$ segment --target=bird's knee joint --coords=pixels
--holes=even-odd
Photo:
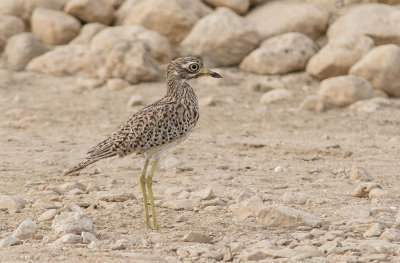
[[[147,179],[146,177],[146,182],[147,186],[152,186],[152,178],[148,177]]]

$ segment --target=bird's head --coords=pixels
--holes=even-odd
[[[210,76],[216,78],[222,78],[222,76],[217,73],[204,68],[202,62],[199,58],[195,57],[180,57],[170,62],[167,68],[167,78],[174,78],[183,80],[187,80],[197,78],[203,76]]]

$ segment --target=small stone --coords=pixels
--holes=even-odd
[[[292,93],[289,91],[285,89],[275,89],[277,90],[272,90],[267,92],[262,95],[260,99],[260,103],[264,104],[268,104],[279,101],[285,100],[291,97],[292,97]]]
[[[373,189],[369,192],[368,197],[371,199],[384,199],[389,197],[389,195],[388,191],[383,190],[379,188],[374,188],[376,189]]]
[[[99,23],[87,23],[89,24],[85,24],[81,29],[79,33],[69,44],[86,45],[90,44],[91,39],[99,32],[107,27],[103,24]]]
[[[127,104],[129,108],[130,107],[131,107],[143,105],[143,100],[141,95],[132,95],[129,100]]]
[[[277,172],[282,172],[283,171],[283,167],[282,166],[278,166],[274,168],[274,172],[279,173]]]
[[[200,200],[196,199],[183,199],[179,200],[169,200],[163,203],[162,206],[170,209],[179,210],[194,210],[197,206],[198,208],[201,204]]]
[[[306,204],[306,203],[308,199],[308,195],[304,193],[298,192],[287,192],[283,195],[282,199],[283,203],[288,204],[293,204],[302,205]]]
[[[245,251],[243,257],[242,255],[241,260],[245,262],[250,261],[259,261],[267,258],[267,256],[263,251],[259,250],[252,250],[248,251]]]
[[[34,236],[37,230],[38,225],[31,220],[25,220],[20,224],[13,234],[13,236],[21,240],[30,238]]]
[[[184,222],[188,220],[187,216],[183,214],[181,214],[177,216],[175,221],[178,222]]]
[[[117,240],[111,247],[112,250],[122,250],[127,248],[128,246],[129,248],[130,242],[128,240],[124,239],[119,239],[121,240]]]
[[[350,179],[354,180],[367,181],[372,181],[372,178],[368,172],[363,168],[355,166],[354,165],[351,169],[350,175]]]
[[[82,77],[78,77],[76,81],[76,84],[78,87],[82,87],[92,89],[97,88],[103,85],[104,84],[104,80],[100,79],[92,78]]]
[[[204,97],[199,99],[199,106],[203,107],[208,106],[215,106],[216,104],[216,102],[214,98],[210,96],[206,97]]]
[[[201,197],[202,200],[208,200],[212,199],[216,197],[216,195],[211,187],[209,187],[207,188],[202,190],[198,192],[194,192],[194,195],[196,195],[196,194]]]
[[[378,223],[376,223],[370,227],[363,235],[366,238],[377,237],[381,235],[383,230],[383,226],[380,224]]]
[[[83,184],[75,182],[68,182],[66,183],[65,183],[60,186],[60,190],[63,192],[67,192],[73,189],[77,188],[83,190],[81,191],[85,191],[86,189],[86,188]]]
[[[100,246],[100,242],[98,242],[92,241],[88,246],[88,248],[93,250],[98,248]]]
[[[64,212],[55,217],[52,223],[52,228],[56,233],[58,235],[63,235],[68,233],[81,234],[83,231],[88,232],[93,232],[93,223],[89,217],[85,213],[77,212]]]
[[[264,226],[277,227],[283,227],[304,226],[319,227],[322,223],[321,219],[309,213],[288,207],[277,205],[271,205],[266,207],[259,212],[257,216],[257,222]]]
[[[82,232],[81,235],[83,243],[89,243],[93,242],[98,243],[99,241],[94,234],[93,234],[89,232]]]
[[[362,183],[358,185],[357,185],[355,189],[352,191],[351,195],[355,197],[364,198],[368,197],[369,194],[371,190],[377,188],[381,188],[381,186],[379,184],[375,183]]]
[[[189,251],[188,253],[187,249],[183,248],[178,248],[176,252],[177,253],[177,257],[178,256],[181,258],[187,258],[189,255]]]
[[[40,222],[53,220],[57,213],[57,210],[55,209],[50,209],[46,211],[39,216],[38,221]]]
[[[313,95],[306,97],[300,105],[300,108],[306,110],[317,112],[322,112],[326,110],[326,106],[323,101],[322,98],[316,95]]]
[[[396,229],[389,229],[389,228],[385,230],[380,236],[381,239],[386,240],[390,242],[399,242],[400,240],[400,231]]]
[[[99,201],[100,200],[108,202],[124,202],[128,200],[135,200],[137,199],[135,195],[132,193],[125,193],[118,192],[114,193],[109,193],[103,194],[99,197]]]
[[[25,207],[26,203],[26,201],[20,198],[15,196],[1,195],[0,196],[0,210],[8,210],[9,213],[13,213],[18,212]]]
[[[21,241],[17,238],[13,236],[5,238],[0,241],[0,248],[9,247],[9,246],[13,246],[21,244]]]
[[[72,244],[81,243],[82,243],[82,237],[79,235],[73,234],[72,233],[64,235],[61,239],[62,243]]]
[[[258,214],[265,206],[262,201],[258,196],[256,196],[242,202],[239,207],[235,212],[235,216],[241,219],[245,219],[249,217],[256,217]]]
[[[108,89],[115,90],[120,90],[125,88],[129,86],[130,84],[126,80],[118,78],[110,78],[112,79],[108,79],[107,82],[106,86]]]
[[[244,201],[245,200],[250,198],[253,193],[250,189],[246,188],[242,188],[242,189],[239,195],[238,196],[237,201],[240,202]]]
[[[113,21],[114,17],[114,9],[108,1],[104,0],[71,0],[67,2],[64,10],[65,12],[74,16],[87,23],[93,22],[97,22],[102,23],[108,25]]]
[[[210,243],[212,239],[210,236],[204,233],[191,231],[182,238],[182,241],[187,242],[205,243]]]
[[[325,234],[326,232],[327,231],[323,230],[320,229],[315,228],[311,230],[311,233],[313,237],[319,237]]]
[[[74,188],[74,189],[69,190],[71,191],[67,191],[69,192],[66,194],[71,196],[84,194],[85,192],[78,188]]]

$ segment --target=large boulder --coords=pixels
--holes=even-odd
[[[270,38],[264,41],[259,48],[253,51],[245,57],[240,65],[242,70],[260,74],[283,74],[304,69],[310,57],[314,55],[317,48],[315,43],[310,38],[303,34],[299,33],[287,33],[282,35]]]
[[[147,29],[141,26],[135,25],[130,26],[121,26],[109,27],[102,30],[93,37],[91,41],[91,46],[102,48],[109,50],[117,43],[124,40],[129,41],[137,40],[137,39],[145,41],[150,47],[152,56],[158,61],[165,63],[169,62],[172,58],[172,49],[167,38],[160,34],[156,32]]]
[[[108,25],[113,21],[114,17],[114,9],[112,5],[108,1],[104,0],[70,0],[66,5],[64,9],[67,13],[72,15],[87,23],[95,22],[102,23]]]
[[[66,1],[64,0],[24,0],[24,4],[23,8],[19,8],[23,10],[22,18],[29,23],[32,14],[35,9],[41,7],[54,10],[59,10],[61,11],[64,6]]]
[[[4,52],[7,65],[11,68],[16,70],[20,70],[24,68],[28,63],[32,59],[44,53],[48,50],[47,48],[41,40],[41,39],[32,33],[25,32],[17,35],[12,36],[8,41]]]
[[[296,2],[271,1],[254,9],[245,16],[247,20],[255,24],[258,31],[262,39],[265,39],[277,35],[290,32],[298,32],[306,35],[313,39],[315,39],[322,35],[326,30],[328,19],[328,13],[323,9],[317,5],[312,3]]]
[[[245,14],[248,10],[250,5],[250,1],[248,0],[203,0],[207,3],[214,7],[222,7],[220,6],[226,7],[231,9],[237,13],[241,15]]]
[[[15,16],[7,15],[0,15],[0,52],[2,52],[5,46],[8,39],[12,36],[19,33],[23,32],[24,28],[24,25],[23,20]]]
[[[123,24],[128,25],[138,24],[157,32],[167,37],[171,42],[175,44],[179,42],[189,33],[191,29],[201,17],[210,13],[211,9],[207,7],[201,2],[197,0],[192,1],[182,0],[148,0],[144,1],[140,1],[132,7],[124,19]]]
[[[115,18],[114,25],[122,25],[126,17],[134,7],[135,5],[144,0],[125,0],[116,11],[115,14]]]
[[[182,41],[181,45],[183,54],[188,54],[201,56],[208,66],[233,66],[239,64],[242,59],[252,50],[258,46],[260,40],[257,31],[253,25],[229,9],[220,6],[216,11],[200,20],[193,28],[189,35]]]
[[[369,81],[375,89],[382,90],[390,96],[400,97],[400,47],[393,44],[379,46],[374,48],[368,53],[358,62],[350,68],[349,74],[363,77]]]
[[[24,4],[25,0],[4,0],[0,1],[0,16],[3,15],[10,15],[20,17],[22,17],[24,13],[24,8],[20,8],[24,6]]]
[[[347,74],[350,67],[358,61],[370,50],[374,47],[374,42],[370,37],[355,35],[351,35],[349,36],[342,36],[333,39],[308,61],[306,70],[309,74],[318,78],[319,79],[323,79],[335,76],[343,75]]]
[[[79,32],[81,24],[77,19],[63,12],[44,8],[36,8],[33,13],[31,19],[32,32],[39,36],[46,44],[55,45],[59,45],[67,43],[75,37]]]
[[[333,77],[326,79],[321,82],[318,94],[323,100],[323,101],[329,105],[340,107],[344,107],[354,103],[360,100],[365,100],[374,97],[374,91],[370,83],[366,80],[360,77],[348,75],[344,76]]]
[[[359,5],[354,7],[345,14],[337,19],[329,28],[327,34],[330,40],[344,35],[346,36],[351,35],[365,35],[370,37],[374,40],[376,45],[379,45],[393,43],[400,44],[400,8],[382,4],[367,4],[363,5]]]
[[[82,26],[82,27],[79,34],[69,43],[72,44],[81,44],[85,45],[89,44],[91,40],[97,33],[106,28],[107,27],[103,24],[99,23],[89,23]]]

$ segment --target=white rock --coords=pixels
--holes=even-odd
[[[363,235],[365,238],[376,237],[380,236],[381,235],[383,230],[383,226],[381,224],[377,223],[373,224]]]
[[[0,195],[0,209],[3,210],[8,210],[9,213],[13,213],[18,212],[25,207],[26,203],[26,201],[21,198],[15,196],[5,195]]]
[[[112,250],[122,250],[127,248],[130,244],[130,242],[128,240],[124,239],[119,239],[121,240],[117,240],[111,247]]]
[[[274,168],[274,172],[278,173],[283,171],[283,167],[281,166],[277,166]]]
[[[374,188],[376,189],[373,189],[369,192],[368,197],[371,199],[385,199],[389,197],[389,195],[388,191],[383,190],[379,188]]]
[[[287,192],[283,195],[282,199],[283,203],[288,204],[292,204],[303,205],[307,202],[308,198],[308,195],[304,193],[300,192]]]
[[[375,47],[369,52],[359,61],[350,68],[349,74],[359,76],[364,78],[370,82],[373,88],[382,90],[389,95],[399,97],[400,93],[400,46],[392,44]],[[399,22],[400,20],[400,12],[399,14]]]
[[[374,41],[370,38],[366,36],[352,35],[344,36],[332,39],[316,54],[310,59],[307,65],[306,71],[311,75],[321,79],[347,74],[348,70],[357,62],[369,51],[374,47]]]
[[[390,242],[399,242],[400,240],[400,231],[396,229],[389,229],[389,228],[385,230],[380,236],[381,239],[386,240]]]
[[[329,78],[322,81],[319,89],[318,94],[323,100],[327,104],[339,107],[344,107],[356,102],[360,100],[365,100],[373,97],[374,95],[373,89],[370,83],[363,78],[349,75],[347,76],[342,76]]]
[[[47,44],[54,45],[58,45],[65,44],[72,40],[79,32],[81,24],[77,19],[63,12],[40,7],[35,9],[33,13],[31,18],[31,22],[32,32],[38,36]]]
[[[88,215],[77,212],[64,212],[55,217],[52,223],[52,228],[56,233],[57,235],[61,235],[69,233],[80,234],[85,231],[86,232],[93,232],[93,224],[91,220]]]
[[[292,93],[288,90],[284,89],[275,89],[277,90],[272,90],[267,92],[262,95],[260,99],[260,103],[265,104],[269,104],[280,101],[285,100],[286,100],[292,97]]]
[[[324,33],[327,26],[328,18],[328,13],[322,8],[312,3],[283,1],[268,1],[267,3],[254,9],[245,16],[247,20],[255,24],[260,35],[264,39],[277,35],[290,32],[298,32],[306,35],[313,39],[316,39]]]
[[[94,36],[99,32],[106,28],[107,27],[103,24],[99,23],[90,23],[83,25],[79,33],[70,43],[71,44],[86,45],[90,44],[91,41]]]
[[[83,244],[84,243],[90,243],[92,242],[99,243],[99,241],[94,234],[93,234],[89,232],[82,232],[81,235]]]
[[[306,226],[316,227],[320,226],[322,222],[321,219],[309,213],[288,207],[277,205],[271,205],[266,207],[259,212],[257,216],[257,220],[260,224],[264,226],[277,227],[283,227]]]
[[[368,172],[363,168],[355,166],[352,166],[350,174],[350,179],[354,180],[367,181],[372,181],[372,178]]]
[[[219,7],[223,6],[231,9],[240,15],[242,15],[246,13],[249,8],[250,4],[250,1],[248,0],[206,0],[204,1],[214,7]]]
[[[181,214],[177,216],[175,220],[177,222],[184,222],[188,220],[188,218],[185,214]]]
[[[21,241],[17,238],[13,236],[5,238],[0,241],[0,248],[9,247],[9,246],[13,246],[21,244]]]
[[[393,106],[392,100],[386,98],[377,97],[367,100],[359,101],[349,106],[349,109],[354,111],[361,112],[365,112],[369,113],[374,112],[378,110],[380,110],[384,108],[389,108]]]
[[[143,105],[143,99],[141,95],[132,95],[129,100],[127,104],[128,107],[131,107]]]
[[[74,234],[70,233],[68,234],[67,234],[61,237],[62,244],[63,243],[71,244],[82,243],[82,237],[79,235]]]
[[[31,220],[25,220],[20,224],[13,234],[13,236],[21,240],[30,238],[34,236],[37,230],[38,225]]]
[[[76,182],[67,182],[63,184],[59,187],[62,192],[67,192],[73,189],[75,189],[77,188],[83,191],[87,190],[86,189],[86,188],[83,184]]]
[[[119,191],[117,192],[101,193],[100,197],[99,195],[99,200],[105,201],[108,202],[124,202],[128,200],[135,200],[136,198],[136,197],[133,193],[129,192],[123,192]]]
[[[114,9],[112,5],[108,1],[104,0],[71,0],[67,2],[67,3],[64,9],[65,12],[74,16],[87,23],[96,22],[102,23],[108,25],[113,21],[114,15]]]
[[[245,219],[249,217],[256,217],[258,214],[265,206],[262,201],[258,196],[255,196],[240,203],[239,207],[235,212],[235,216],[241,219]]]
[[[209,235],[204,233],[192,231],[191,231],[185,235],[182,239],[182,241],[187,242],[205,243],[210,243],[212,239]]]
[[[362,198],[368,197],[368,196],[372,189],[378,188],[382,188],[381,187],[379,184],[375,183],[367,183],[363,182],[365,183],[361,183],[355,187],[351,193],[352,196]]]
[[[208,67],[213,66],[233,66],[239,64],[240,62],[247,53],[256,48],[259,43],[259,36],[254,26],[243,18],[236,14],[228,8],[220,7],[216,11],[200,20],[193,28],[187,37],[182,41],[181,45],[183,54],[201,56],[204,62]]]
[[[324,103],[324,102],[320,96],[312,95],[310,95],[304,99],[300,105],[300,108],[306,110],[317,112],[322,112],[326,110],[326,106]]]
[[[78,188],[75,188],[67,192],[67,195],[71,196],[84,194],[85,192]]]
[[[283,74],[304,69],[308,61],[316,52],[316,45],[310,38],[305,35],[300,33],[292,32],[270,38],[264,41],[259,47],[244,58],[240,65],[240,69],[253,73],[264,74]]]
[[[192,196],[198,196],[203,200],[209,200],[215,198],[216,196],[212,187],[208,187],[199,191],[193,192]]]
[[[237,198],[237,201],[240,202],[244,201],[244,200],[248,199],[252,196],[253,192],[250,189],[246,188],[242,188],[240,193]]]
[[[194,210],[195,207],[199,207],[201,204],[200,200],[198,199],[184,199],[180,200],[169,200],[163,203],[162,206],[170,209],[179,210]]]
[[[98,249],[99,245],[100,247],[100,242],[98,242],[92,241],[88,246],[88,248],[93,250]]]
[[[57,213],[57,210],[55,209],[50,209],[46,211],[41,214],[38,219],[39,222],[48,221],[53,220]]]
[[[1,53],[6,45],[7,40],[12,36],[23,32],[24,28],[24,24],[22,20],[18,17],[9,15],[0,15],[0,51]]]
[[[103,80],[96,78],[78,77],[76,79],[76,85],[80,87],[83,87],[91,89],[100,87],[100,86],[104,84],[104,80]]]
[[[126,81],[126,80],[118,78],[110,78],[112,79],[108,79],[107,82],[106,87],[112,90],[120,90],[125,88],[129,86],[129,82]]]
[[[254,250],[247,250],[243,252],[241,256],[241,260],[245,262],[252,261],[259,261],[267,258],[267,254],[260,250],[256,250],[252,249]]]

